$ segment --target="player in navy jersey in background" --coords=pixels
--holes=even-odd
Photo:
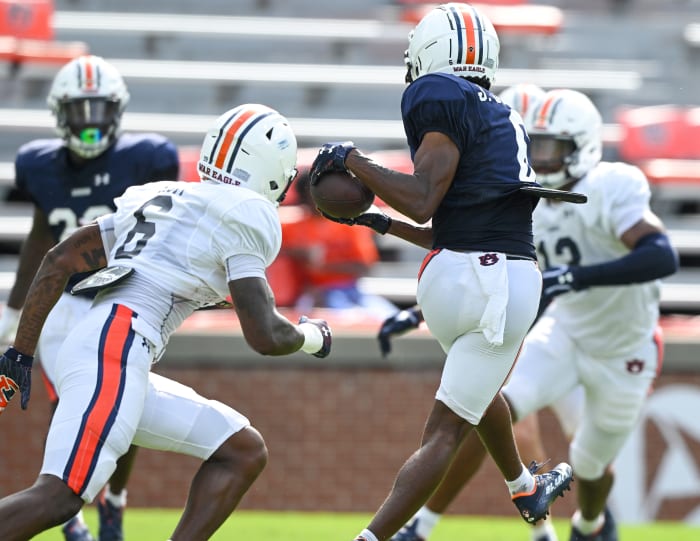
[[[120,120],[131,96],[119,72],[99,56],[83,56],[73,60],[60,69],[52,83],[47,102],[56,119],[58,138],[33,140],[19,148],[15,162],[16,188],[35,204],[32,227],[22,246],[16,277],[5,308],[0,315],[0,345],[13,343],[20,313],[30,285],[46,252],[79,227],[115,209],[114,200],[130,186],[165,179],[176,180],[179,173],[178,149],[166,138],[157,134],[120,134]],[[38,350],[53,411],[58,401],[53,384],[59,347],[80,318],[86,313],[91,303],[91,297],[70,295],[68,291],[82,276],[76,275],[51,313],[41,334]],[[122,539],[122,515],[126,500],[126,484],[135,453],[133,447],[120,461],[120,465],[98,502],[100,521],[99,541],[118,541]],[[62,527],[67,541],[89,541],[93,539],[81,517],[77,515]]]
[[[406,55],[408,85],[402,97],[401,112],[415,173],[406,174],[384,168],[358,151],[351,142],[324,144],[312,166],[312,183],[327,171],[348,169],[388,205],[421,225],[432,219],[432,228],[418,227],[374,211],[348,222],[368,225],[383,234],[387,232],[431,250],[419,271],[417,299],[428,327],[447,354],[436,398],[425,428],[420,448],[404,463],[387,498],[357,540],[386,541],[422,506],[439,484],[464,438],[475,428],[502,473],[514,503],[525,520],[534,523],[544,518],[552,501],[568,487],[572,477],[571,467],[563,462],[548,473],[534,476],[537,467],[527,468],[522,462],[513,438],[509,408],[499,391],[513,366],[520,347],[538,309],[542,280],[535,261],[531,218],[538,199],[519,190],[523,183],[536,181],[528,159],[528,141],[522,118],[489,91],[498,65],[499,41],[491,22],[471,5],[454,3],[438,6],[423,18],[409,36],[409,45]]]

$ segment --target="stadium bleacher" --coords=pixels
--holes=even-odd
[[[320,15],[312,2],[241,2],[234,11],[216,0],[207,0],[208,9],[195,13],[183,2],[149,4],[148,9],[128,0],[117,13],[109,2],[58,1],[55,5],[48,39],[89,44],[90,51],[104,56],[116,65],[128,82],[133,97],[123,123],[125,130],[164,132],[179,145],[191,176],[192,148],[196,148],[206,125],[230,102],[262,101],[285,112],[293,123],[301,145],[310,148],[327,140],[351,138],[369,150],[404,149],[405,145],[398,109],[404,70],[400,60],[412,22],[409,10],[425,9],[426,2],[361,2]],[[653,69],[666,60],[661,51],[641,65],[635,50],[608,49],[600,31],[614,25],[618,35],[628,42],[638,34],[638,21],[633,16],[615,20],[603,4],[592,2],[585,7],[560,2],[484,1],[501,33],[503,45],[502,64],[496,82],[496,90],[526,80],[547,88],[570,86],[589,93],[604,114],[606,155],[626,159],[643,167],[653,184],[656,209],[668,211],[671,224],[678,218],[678,238],[685,238],[682,248],[691,259],[699,251],[692,237],[681,233],[688,224],[688,214],[677,216],[678,203],[698,199],[692,157],[685,151],[694,139],[676,129],[683,122],[690,123],[692,107],[679,96],[676,105],[657,106],[659,78]],[[8,195],[13,177],[12,160],[17,147],[28,139],[52,134],[53,121],[43,102],[57,65],[30,62],[0,81],[0,89],[8,95],[7,106],[0,110],[0,194]],[[5,202],[0,218],[0,244],[12,250],[28,227],[28,208]],[[397,280],[405,278],[419,254],[388,243],[385,251],[400,262],[389,261],[376,274],[398,273]],[[673,103],[677,80],[670,76],[663,92],[665,103]],[[406,284],[392,286],[396,298],[408,299]],[[676,30],[691,28],[680,10],[675,25]],[[661,35],[674,25],[666,19],[654,30]],[[685,89],[699,85],[686,69]],[[638,16],[646,18],[655,6],[646,2]],[[527,27],[536,17],[550,29]],[[377,287],[378,281],[366,283],[368,288]],[[660,133],[667,134],[664,141],[657,140]],[[651,132],[657,139],[643,139]]]
[[[23,64],[32,63],[55,65],[62,65],[76,56],[88,53],[88,45],[83,41],[59,41],[55,39],[55,30],[53,25],[54,5],[53,0],[31,0],[20,2],[9,0],[0,0],[0,59],[10,63],[12,71],[17,71]]]

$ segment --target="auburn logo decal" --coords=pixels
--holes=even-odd
[[[490,266],[496,264],[499,260],[498,254],[494,253],[487,253],[479,256],[480,264],[482,266]]]
[[[637,359],[629,361],[626,362],[627,371],[633,374],[639,373],[643,370],[644,366],[644,361]]]

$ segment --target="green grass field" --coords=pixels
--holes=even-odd
[[[250,541],[349,541],[366,525],[370,518],[369,514],[349,514],[240,511],[234,514],[211,539],[215,541],[243,540]],[[530,541],[528,526],[519,518],[447,516],[439,523],[430,541]],[[126,541],[166,541],[178,521],[179,510],[129,509],[125,519],[125,529]],[[640,526],[621,526],[620,531],[620,541],[698,541],[700,537],[700,528],[692,528],[679,523],[657,523]],[[560,541],[568,541],[568,522],[563,519],[556,519],[555,524]],[[62,536],[58,528],[33,538],[39,541],[63,541]],[[85,509],[86,520],[96,536],[96,515],[92,506]]]

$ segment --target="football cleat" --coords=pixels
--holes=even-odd
[[[572,525],[570,539],[570,541],[618,541],[618,535],[616,523],[608,507],[606,506],[604,514],[604,524],[600,530],[591,534],[585,535],[580,532]]]
[[[78,516],[74,516],[71,520],[66,523],[62,528],[65,541],[95,541],[87,526]]]
[[[425,541],[425,539],[417,534],[417,530],[419,518],[415,518],[414,520],[408,523],[401,528],[389,541]]]
[[[123,514],[124,508],[115,506],[106,499],[103,493],[97,501],[97,507],[99,518],[99,541],[124,541],[122,525]]]
[[[565,490],[570,490],[570,484],[573,479],[573,471],[570,465],[566,463],[561,463],[546,473],[535,475],[535,486],[530,493],[519,493],[512,496],[513,501],[525,521],[529,523],[534,524],[548,515],[550,506],[557,497],[562,496]],[[533,474],[543,466],[533,461],[529,467],[529,471]]]

